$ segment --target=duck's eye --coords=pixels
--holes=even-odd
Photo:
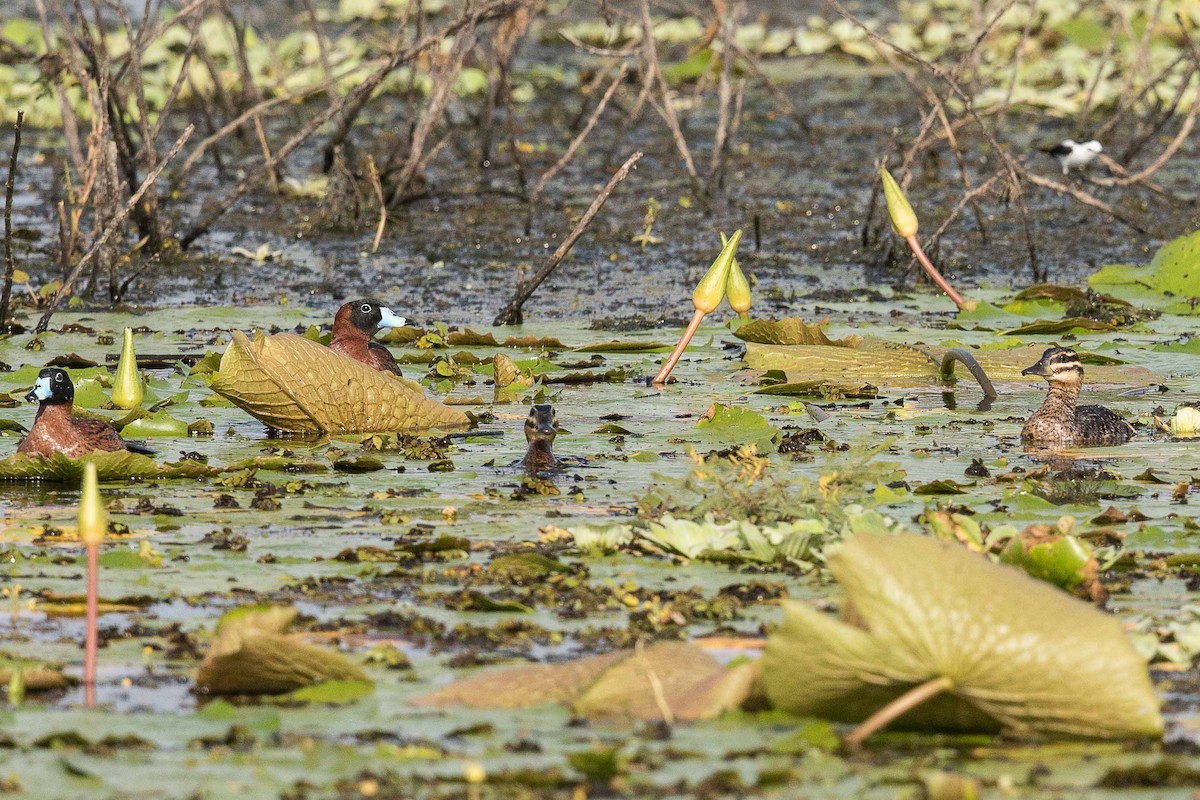
[[[360,310],[363,313],[370,313],[372,309],[371,304],[365,303],[361,305]]]
[[[63,378],[62,373],[57,373],[59,374],[55,374],[54,378],[55,382],[61,382]]]

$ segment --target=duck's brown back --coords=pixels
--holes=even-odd
[[[70,405],[49,406],[40,413],[29,433],[18,445],[18,452],[41,455],[49,457],[57,452],[73,458],[95,451],[117,451],[125,449],[125,443],[114,428],[103,420],[71,416]]]

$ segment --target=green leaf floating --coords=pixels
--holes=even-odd
[[[830,340],[820,325],[806,323],[798,317],[791,317],[780,320],[755,320],[742,325],[734,332],[734,336],[748,342],[778,345],[819,345],[841,347],[855,347],[862,341],[860,337],[851,336],[841,340]]]
[[[1158,294],[1184,299],[1200,294],[1200,231],[1174,239],[1159,248],[1149,265],[1144,266],[1126,265],[1107,265],[1090,277],[1088,282],[1091,287],[1098,290],[1112,290],[1125,295],[1121,287],[1137,286]]]
[[[253,606],[234,610],[224,615],[219,622],[211,646],[197,672],[196,688],[207,695],[236,695],[281,694],[328,681],[368,682],[368,678],[359,668],[336,651],[300,642],[285,633],[298,613],[294,608]]]
[[[147,456],[122,450],[114,452],[96,451],[75,460],[57,452],[50,459],[40,455],[16,453],[0,462],[0,480],[78,481],[82,477],[85,462],[92,461],[96,463],[100,481],[126,480],[132,478],[197,478],[215,475],[221,471],[195,461],[182,461],[178,463],[160,463]]]
[[[1144,662],[1124,636],[1120,622],[1050,586],[954,544],[909,534],[889,535],[859,533],[828,559],[828,567],[847,593],[846,621],[838,620],[801,603],[787,602],[785,623],[770,637],[763,658],[762,683],[773,706],[800,715],[857,723],[915,687],[940,678],[949,679],[949,689],[904,714],[899,721],[904,727],[941,730],[1056,734],[1091,738],[1116,739],[1160,736],[1164,726]]]
[[[308,433],[386,432],[429,427],[460,427],[469,424],[468,416],[426,396],[419,385],[370,368],[296,334],[256,335],[253,341],[239,331],[233,331],[233,340],[222,358],[218,376],[211,388],[272,428],[287,432]]]

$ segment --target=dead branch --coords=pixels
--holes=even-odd
[[[616,172],[597,196],[566,238],[537,273],[530,279],[521,281],[516,288],[513,296],[492,322],[494,326],[523,323],[522,307],[541,284],[565,258],[614,190],[628,175],[643,154],[640,150],[631,155]]]
[[[233,191],[203,215],[180,239],[180,246],[186,249],[253,188],[261,183],[268,170],[287,157],[323,125],[337,114],[343,113],[343,128],[348,118],[352,118],[351,110],[362,107],[384,78],[398,67],[466,26],[505,13],[517,4],[512,0],[496,0],[450,23],[437,32],[423,37],[409,48],[396,48],[386,62],[351,91],[311,119],[266,162],[236,185]]]
[[[14,139],[10,157],[8,175],[5,185],[4,225],[5,263],[5,274],[2,293],[0,297],[0,330],[8,325],[13,277],[15,269],[15,258],[12,245],[12,231],[11,212],[24,117],[24,110],[18,110],[14,130]]]

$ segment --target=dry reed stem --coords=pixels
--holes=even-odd
[[[12,243],[12,228],[11,213],[24,117],[24,110],[18,110],[14,130],[14,139],[9,161],[9,169],[5,185],[4,220],[5,270],[2,293],[0,297],[0,331],[7,327],[9,317],[12,285],[15,268],[15,259]]]
[[[74,283],[83,269],[98,253],[120,226],[161,172],[170,162],[194,132],[194,125],[189,125],[155,169],[146,178],[111,221],[76,265],[59,290],[51,297],[47,309],[37,324],[35,332],[40,333],[46,331],[50,319],[62,299],[69,294]]]
[[[387,222],[387,206],[381,181],[373,156],[369,155],[365,158],[368,178],[374,192],[379,208],[379,218],[372,246],[372,253],[377,253]]]

